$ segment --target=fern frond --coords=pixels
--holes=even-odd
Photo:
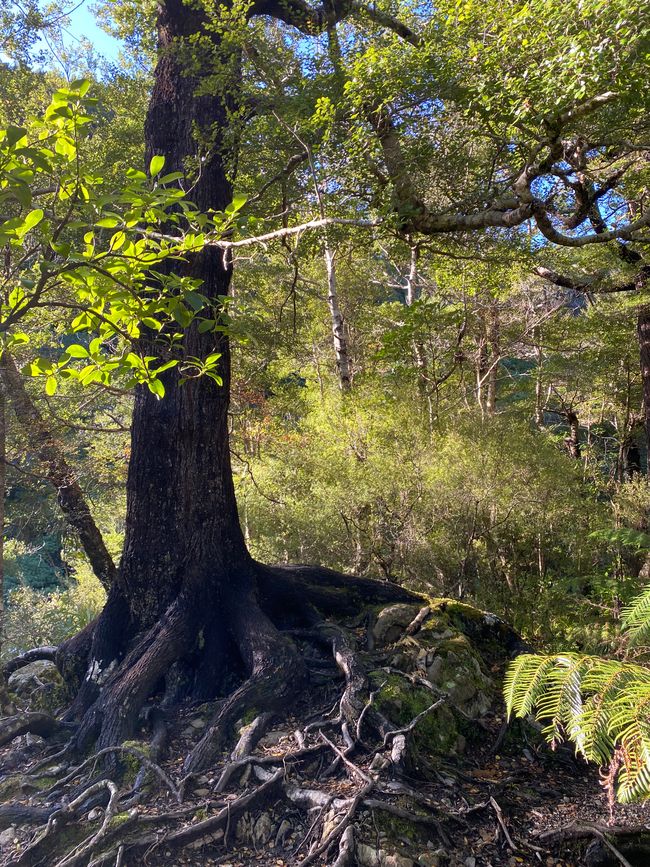
[[[624,609],[622,615],[622,619],[623,625],[628,636],[630,645],[635,646],[650,644],[650,585],[642,593],[633,600],[631,604]]]
[[[639,665],[577,654],[562,654],[546,656],[526,656],[515,661],[507,673],[506,688],[509,714],[524,716],[534,711],[537,719],[545,723],[544,734],[548,740],[556,742],[566,738],[590,761],[607,765],[615,753],[622,755],[622,765],[618,775],[617,797],[623,802],[650,796],[650,670]]]
[[[546,677],[553,667],[554,657],[547,657],[531,654],[522,654],[511,663],[505,675],[504,682],[504,693],[508,719],[513,715],[523,718],[530,714],[544,693],[546,685]]]
[[[648,549],[650,549],[650,535],[643,532],[629,528],[617,528],[615,529],[601,530],[595,531],[589,534],[590,538],[616,545],[621,545],[638,551]]]

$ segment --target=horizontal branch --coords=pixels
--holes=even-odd
[[[535,273],[547,281],[563,288],[567,288],[579,292],[591,292],[597,294],[610,294],[640,291],[650,278],[650,266],[644,265],[631,281],[611,286],[599,286],[598,283],[601,278],[597,275],[591,277],[579,279],[560,274],[554,270],[539,266],[534,269]]]
[[[532,210],[536,225],[544,237],[551,242],[561,246],[580,248],[591,244],[604,243],[619,239],[632,240],[635,233],[646,227],[650,224],[650,208],[639,219],[615,229],[576,236],[569,236],[558,231],[553,224],[543,204],[539,200],[533,203]]]

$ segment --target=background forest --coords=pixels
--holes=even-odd
[[[650,8],[624,0],[322,0],[101,0],[92,6],[15,0],[0,10],[0,358],[0,701],[0,861],[7,865],[135,864],[154,857],[236,857],[254,863],[380,867],[534,863],[628,864],[605,824],[620,808],[616,842],[640,859],[650,850],[641,800],[650,795],[650,393],[649,124]],[[608,803],[598,796],[595,771],[580,761],[599,765]],[[567,739],[581,756],[548,754]]]
[[[644,587],[650,499],[637,322],[645,303],[645,283],[628,284],[637,269],[608,245],[553,249],[525,226],[504,232],[424,238],[410,233],[336,226],[237,251],[228,326],[235,349],[230,435],[241,519],[252,554],[265,562],[304,562],[386,579],[429,594],[462,598],[500,614],[538,647],[610,652],[618,647],[620,609]],[[412,64],[395,65],[389,39],[381,56],[351,45],[342,26],[306,55],[299,36],[271,30],[274,55],[249,45],[251,106],[268,99],[269,111],[242,110],[236,189],[249,197],[246,207],[258,235],[269,218],[308,205],[312,212],[349,218],[359,195],[381,209],[382,172],[359,138],[355,149],[354,81],[401,96],[395,114],[407,137],[408,170],[429,199],[443,203],[471,193],[499,146],[485,111],[504,129],[510,122],[488,86],[492,54],[479,71],[480,112],[429,104],[422,94],[425,76]],[[148,4],[111,3],[99,10],[107,29],[126,39],[119,63],[107,62],[69,33],[70,23],[61,10],[18,7],[3,13],[5,52],[1,70],[0,125],[17,125],[45,110],[54,91],[73,78],[90,78],[97,102],[84,152],[85,168],[115,188],[129,167],[143,165],[142,125],[151,81],[153,41]],[[7,413],[5,588],[7,607],[5,654],[60,640],[90,621],[103,605],[103,591],[58,507],[57,494],[8,402]],[[24,386],[47,427],[58,438],[114,557],[120,556],[132,394],[117,384],[82,387],[73,379],[62,379],[50,394],[39,378]],[[607,226],[643,201],[648,149],[637,147],[633,180],[612,151],[596,169],[610,186],[593,205]],[[38,357],[56,358],[69,342],[70,321],[58,310],[44,310],[28,324],[29,345],[13,350],[20,367]],[[558,10],[550,3],[549,31],[520,50],[530,58],[554,37],[558,56],[577,49],[571,32],[557,45]],[[631,111],[619,139],[645,133],[643,116]],[[552,75],[541,72],[533,88],[540,100],[552,100]],[[455,51],[462,52],[463,29],[472,30],[476,9],[457,20]],[[516,16],[505,23],[494,9],[495,22],[521,35]],[[634,44],[635,34],[624,29],[616,38]],[[586,70],[595,61],[586,46],[582,60]]]

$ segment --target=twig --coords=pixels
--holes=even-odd
[[[501,808],[495,799],[490,795],[490,803],[495,813],[498,822],[503,832],[508,844],[513,851],[517,851],[517,847],[511,838],[504,820]]]
[[[181,793],[171,779],[162,768],[150,759],[141,751],[131,747],[121,746],[105,747],[85,760],[71,771],[62,779],[55,784],[46,794],[50,794],[76,777],[83,768],[93,763],[103,756],[115,752],[122,752],[136,757],[146,766],[152,770],[165,784],[170,790],[179,804],[182,803]]]
[[[371,792],[375,785],[374,781],[370,781],[356,794],[346,812],[341,820],[331,831],[318,847],[311,851],[301,863],[301,867],[306,867],[311,864],[322,854],[328,850],[331,845],[346,829],[351,822],[359,806],[366,796]]]
[[[367,784],[372,784],[374,787],[374,781],[369,777],[356,765],[333,743],[328,739],[321,730],[320,736],[325,743],[332,749],[341,761],[361,780]]]
[[[442,697],[417,715],[406,727],[386,732],[383,740],[382,747],[386,747],[389,740],[399,735],[404,735],[410,733],[424,717],[435,710],[447,701],[446,697]]]

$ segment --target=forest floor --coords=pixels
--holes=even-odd
[[[233,760],[231,739],[206,772],[186,777],[182,764],[214,716],[215,704],[179,706],[165,718],[169,739],[165,751],[152,766],[150,719],[145,715],[135,740],[123,745],[122,773],[107,785],[109,770],[98,759],[56,755],[61,745],[27,733],[0,750],[0,867],[174,867],[203,865],[281,867],[516,867],[523,864],[550,867],[648,867],[650,863],[650,806],[610,804],[597,769],[588,766],[564,746],[552,752],[532,725],[519,721],[506,728],[499,690],[493,691],[490,707],[474,718],[455,705],[456,718],[446,710],[452,694],[441,694],[432,682],[424,692],[425,711],[408,711],[405,727],[389,731],[382,742],[363,718],[382,687],[370,695],[353,731],[336,714],[346,679],[323,649],[322,656],[310,657],[314,670],[310,686],[283,715],[262,714],[248,726],[238,723],[240,746],[248,737],[246,750]],[[393,665],[400,652],[435,648],[434,661],[448,648],[447,663],[468,674],[468,644],[447,630],[454,609],[445,600],[431,615],[435,629],[419,633],[421,643],[390,634],[381,647],[358,655],[377,672],[395,677]],[[488,629],[501,629],[495,617],[474,612],[464,624],[478,642]],[[448,749],[437,739],[443,719],[458,727]],[[385,612],[404,615],[408,624],[414,606],[392,606],[379,615],[374,635]],[[498,684],[506,659],[483,663]],[[446,713],[422,741],[427,724],[440,704]],[[412,748],[395,758],[395,745],[401,732]],[[417,672],[398,671],[397,683],[411,685]],[[267,717],[254,741],[248,736],[262,717]],[[355,637],[360,647],[365,633],[360,627]]]
[[[521,865],[572,867],[579,865],[628,865],[644,867],[650,863],[650,855],[623,854],[616,846],[616,838],[650,826],[650,807],[642,805],[614,805],[612,815],[597,771],[575,758],[566,748],[552,753],[544,744],[515,745],[503,737],[502,718],[490,716],[480,740],[483,745],[449,761],[438,761],[429,771],[429,782],[402,777],[400,782],[414,788],[444,815],[452,817],[451,824],[441,821],[437,828],[423,826],[420,835],[396,818],[389,830],[372,809],[359,811],[356,828],[369,848],[361,865],[404,867],[409,864],[456,867],[514,867]],[[223,867],[299,867],[309,851],[311,816],[281,799],[238,817],[218,840],[195,851],[169,851],[162,832],[156,844],[136,863],[164,867],[215,865]],[[182,808],[188,811],[181,824],[196,822],[215,813],[255,784],[252,773],[243,777],[229,794],[212,794],[222,768],[217,764],[212,772],[198,777],[187,791]],[[200,731],[202,717],[190,711],[178,724],[164,768],[172,780],[182,778],[182,759]],[[280,763],[296,746],[292,731],[299,726],[299,718],[283,720],[259,743],[255,754],[269,760],[276,755]],[[318,767],[312,777],[308,771],[290,777],[301,786],[328,792],[335,798],[351,798],[360,787],[356,781],[340,771],[325,783]],[[19,825],[0,834],[0,865],[11,864],[37,830],[34,826]],[[179,809],[170,793],[161,787],[136,809],[152,817]],[[387,839],[401,841],[415,861],[395,854]],[[613,833],[614,847],[603,842],[601,833]],[[92,813],[79,821],[92,823]],[[359,770],[369,770],[359,761]],[[402,803],[397,794],[392,803]],[[128,857],[124,867],[132,867]]]

